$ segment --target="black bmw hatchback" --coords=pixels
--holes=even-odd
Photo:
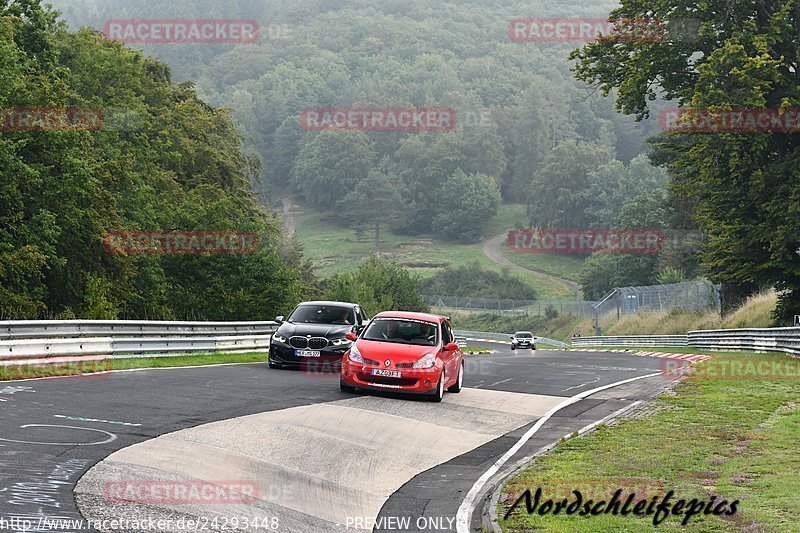
[[[319,369],[326,368],[337,372],[343,355],[352,343],[344,336],[351,332],[358,332],[370,320],[360,305],[351,303],[322,301],[300,303],[285,320],[282,316],[275,318],[280,328],[273,334],[270,346],[269,364],[270,368],[280,368],[284,366]]]

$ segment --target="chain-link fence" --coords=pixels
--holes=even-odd
[[[599,317],[613,312],[618,316],[642,312],[661,312],[676,309],[691,311],[720,310],[719,286],[705,280],[674,284],[616,288],[595,306]]]
[[[433,295],[422,295],[426,302],[436,312],[447,314],[457,312],[514,314],[525,316],[584,316],[597,318],[614,312],[617,316],[641,312],[659,312],[679,309],[693,311],[720,310],[719,286],[704,280],[676,284],[616,288],[600,301],[550,301],[476,298]]]

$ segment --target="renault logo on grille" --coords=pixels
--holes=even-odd
[[[386,367],[390,367],[391,365],[391,360],[389,360],[387,359],[384,364],[385,364]]]

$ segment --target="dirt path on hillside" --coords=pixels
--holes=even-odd
[[[482,244],[482,248],[486,256],[496,263],[510,268],[514,270],[525,272],[568,288],[574,292],[576,300],[583,300],[583,294],[580,286],[578,283],[524,267],[513,262],[506,257],[502,251],[502,247],[507,241],[507,234],[503,234],[486,240]]]
[[[291,211],[293,206],[291,197],[284,197],[282,200],[282,206],[284,222],[288,235],[291,236],[296,233],[296,225],[293,213]]]

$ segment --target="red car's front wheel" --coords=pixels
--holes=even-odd
[[[445,380],[446,378],[444,369],[440,375],[437,387],[435,393],[431,398],[431,402],[437,403],[441,402],[444,396],[445,384]]]
[[[455,383],[447,389],[448,392],[455,393],[459,393],[462,389],[463,385],[464,365],[463,359],[460,365],[458,376]]]

